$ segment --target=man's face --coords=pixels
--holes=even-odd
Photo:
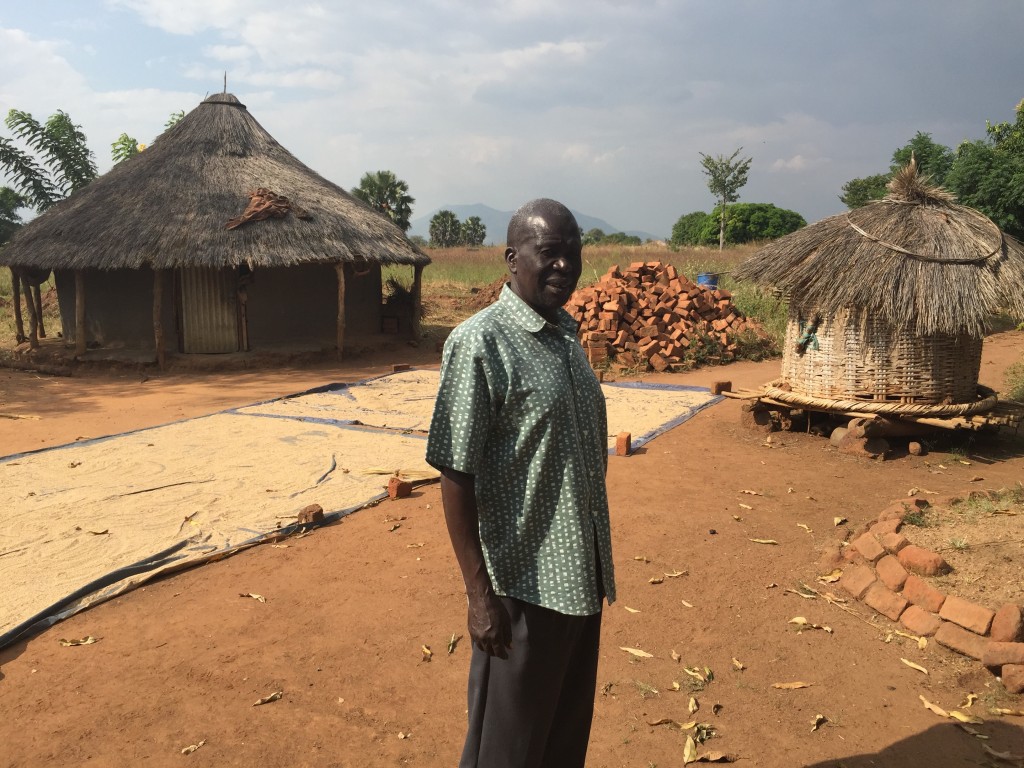
[[[577,224],[572,218],[552,213],[538,213],[529,219],[529,232],[516,247],[511,243],[505,255],[511,278],[511,289],[522,299],[547,320],[555,320],[557,309],[566,303],[574,291],[582,271],[581,242]]]

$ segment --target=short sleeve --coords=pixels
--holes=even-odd
[[[445,347],[440,374],[440,382],[427,443],[426,462],[439,470],[447,468],[475,475],[483,456],[494,413],[494,409],[483,356],[472,349],[473,345],[452,336]]]

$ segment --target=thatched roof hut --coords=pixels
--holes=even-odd
[[[890,181],[889,193],[883,200],[820,221],[766,245],[738,269],[734,277],[781,290],[789,297],[790,306],[781,385],[791,391],[815,398],[923,404],[965,403],[976,399],[982,338],[990,315],[1000,310],[1024,318],[1024,246],[1004,234],[990,219],[974,209],[959,205],[951,194],[926,182],[913,161]]]
[[[84,317],[91,340],[110,341],[117,335],[114,314],[106,304],[138,284],[118,272],[148,272],[155,325],[160,326],[161,303],[174,306],[170,325],[178,331],[181,351],[218,351],[188,348],[189,329],[207,336],[212,324],[230,325],[232,311],[242,314],[241,322],[272,331],[272,318],[290,314],[336,323],[339,352],[346,322],[380,332],[381,264],[406,264],[414,266],[416,301],[421,270],[430,260],[393,222],[301,163],[262,127],[235,96],[225,93],[207,98],[144,151],[122,163],[26,225],[0,254],[0,264],[50,268],[57,273],[63,315],[68,274],[75,276],[80,295],[85,281],[89,298],[86,310],[78,300],[74,315]],[[284,321],[280,333],[262,333],[268,339],[294,338],[302,324]],[[206,293],[218,294],[231,305],[210,309]],[[238,334],[243,350],[255,336],[242,326]],[[228,228],[228,222],[241,216],[248,206],[250,216],[239,226]],[[65,317],[65,336],[72,336],[77,324]],[[345,278],[350,282],[348,300],[358,305],[346,307]],[[165,272],[174,278],[170,285],[160,285]],[[262,198],[249,199],[256,189],[265,193]],[[122,315],[116,325],[132,322]]]

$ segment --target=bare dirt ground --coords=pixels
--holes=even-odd
[[[857,602],[840,607],[789,592],[804,583],[823,591],[821,553],[915,486],[943,495],[1013,486],[1024,477],[1024,445],[1020,438],[950,444],[926,455],[876,463],[838,454],[824,438],[777,432],[771,443],[739,426],[740,403],[726,400],[652,442],[631,457],[610,459],[609,477],[619,601],[606,612],[589,766],[682,766],[685,734],[671,722],[705,722],[717,733],[698,750],[725,752],[748,766],[1007,766],[981,749],[1024,754],[1024,719],[989,715],[989,706],[1024,708],[978,664],[930,643],[924,650],[892,633],[894,625]],[[44,633],[0,652],[0,765],[7,766],[420,766],[430,768],[456,765],[464,727],[468,643],[448,641],[465,633],[464,592],[445,533],[438,487],[424,485],[410,498],[382,503],[279,547],[264,545],[149,585],[64,621]],[[38,415],[40,419],[0,419],[0,455],[167,422],[389,370],[392,363],[437,364],[434,350],[401,348],[341,364],[232,373],[151,374],[85,372],[66,379],[0,369],[0,412]],[[702,385],[728,378],[740,386],[754,387],[776,376],[779,362],[772,360],[647,379]],[[1003,370],[1024,352],[1024,332],[1005,332],[986,341],[981,383],[1000,388]],[[970,692],[981,697],[969,711],[984,718],[981,741],[923,707],[920,695],[944,709],[956,708]],[[798,630],[789,620],[797,615],[834,631]],[[99,637],[93,646],[62,647],[59,638]],[[702,685],[683,668],[712,669],[715,679]],[[278,690],[281,699],[255,708],[253,702]],[[797,681],[810,687],[787,691],[772,684]],[[901,656],[929,670],[927,676],[901,663]],[[265,604],[238,595],[263,594]],[[653,654],[640,659],[621,647]],[[180,750],[202,742],[188,757]]]

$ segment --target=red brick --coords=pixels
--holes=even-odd
[[[900,595],[896,594],[881,583],[876,581],[868,589],[862,600],[872,609],[894,621],[898,620],[908,605],[908,601]]]
[[[951,569],[941,556],[936,553],[911,544],[903,548],[898,554],[899,561],[908,571],[922,575],[933,576],[948,573]]]
[[[1001,675],[1002,682],[1007,691],[1013,694],[1024,693],[1024,665],[1007,665],[1002,668]]]
[[[852,596],[857,599],[861,599],[872,584],[876,582],[875,575],[871,568],[863,565],[856,565],[846,569],[843,573],[840,580],[840,585]]]
[[[863,565],[867,562],[860,553],[851,546],[846,546],[842,551],[842,558],[851,564]]]
[[[936,632],[935,637],[936,642],[955,651],[979,660],[983,657],[989,641],[952,623],[944,621]]]
[[[890,518],[890,519],[879,521],[873,524],[869,529],[871,533],[880,538],[886,534],[895,533],[902,527],[902,521],[897,518]]]
[[[911,497],[906,499],[897,499],[890,503],[879,515],[878,520],[881,521],[894,518],[902,521],[910,512],[927,508],[929,504],[927,501],[918,497]]]
[[[888,552],[892,554],[896,554],[910,543],[908,539],[902,533],[887,533],[881,536],[879,540],[883,547]]]
[[[917,635],[929,637],[935,634],[941,624],[941,621],[938,616],[925,610],[919,606],[915,605],[910,605],[901,616],[899,621],[908,629]]]
[[[393,499],[407,497],[411,494],[412,488],[412,484],[407,481],[402,481],[398,476],[393,476],[389,479],[388,488],[389,497]]]
[[[628,456],[631,452],[631,433],[627,432],[622,432],[617,435],[615,453],[618,456]]]
[[[959,625],[979,635],[987,634],[994,616],[994,611],[953,595],[948,596],[939,612],[940,617]]]
[[[1000,642],[1015,642],[1024,640],[1024,616],[1020,605],[1013,604],[1006,604],[997,611],[991,625],[990,634],[992,640]]]
[[[875,536],[870,533],[865,533],[853,541],[851,546],[853,547],[870,562],[874,563],[884,556],[885,551]]]
[[[1024,642],[989,642],[988,646],[982,659],[982,663],[988,667],[1001,667],[1005,665],[1024,665]]]
[[[899,591],[903,586],[908,576],[907,572],[899,562],[897,558],[891,555],[885,555],[876,565],[876,570],[879,578],[883,584],[893,591]]]
[[[946,599],[946,595],[933,587],[918,576],[913,574],[909,575],[902,591],[904,596],[912,603],[919,606],[925,610],[934,613],[938,613]]]

